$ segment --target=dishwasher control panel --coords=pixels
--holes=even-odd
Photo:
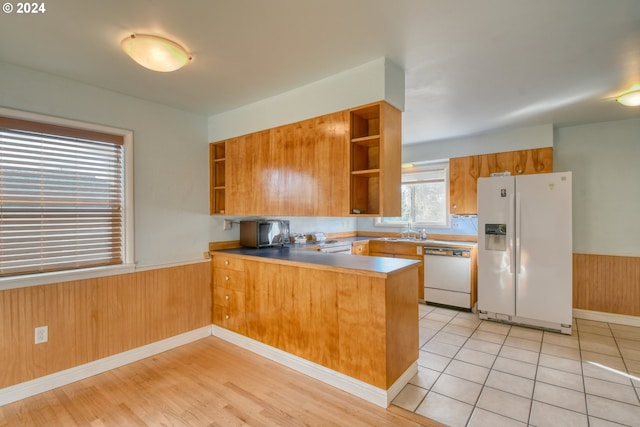
[[[470,258],[470,249],[461,248],[439,247],[434,247],[424,246],[424,255],[448,256],[451,257],[461,257]]]

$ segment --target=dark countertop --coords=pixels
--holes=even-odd
[[[417,261],[398,258],[393,258],[370,256],[360,256],[356,255],[324,253],[312,251],[299,250],[285,246],[285,247],[262,248],[258,249],[254,248],[240,248],[215,251],[217,253],[225,253],[245,256],[249,256],[288,262],[309,264],[354,270],[360,270],[375,273],[386,274],[403,269],[419,262]]]

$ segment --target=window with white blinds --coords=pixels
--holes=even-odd
[[[0,277],[14,276],[119,264],[123,263],[124,209],[124,152],[122,136],[8,118],[0,116]]]

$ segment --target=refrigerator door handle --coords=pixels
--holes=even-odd
[[[509,270],[511,274],[515,274],[515,259],[514,236],[516,236],[513,228],[511,228],[511,232],[507,231],[509,236],[508,243],[509,241]],[[509,195],[509,218],[514,219],[514,197],[513,193]],[[510,224],[507,229],[509,231]]]
[[[521,273],[521,216],[522,212],[521,207],[521,194],[518,192],[516,192],[515,205],[515,230],[516,238],[515,249],[516,271],[517,275]]]

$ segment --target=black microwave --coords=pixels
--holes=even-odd
[[[240,221],[240,245],[247,247],[253,247],[257,248],[284,245],[289,242],[289,220],[271,220],[261,219],[259,220],[248,220]]]

